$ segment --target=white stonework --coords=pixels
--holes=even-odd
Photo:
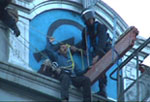
[[[124,85],[124,89],[125,91],[128,87],[129,88],[127,92],[125,92],[124,97],[125,101],[131,101],[133,99],[134,100],[138,100],[137,95],[139,95],[141,92],[138,91],[141,90],[142,86],[140,84],[140,88],[138,88],[139,86],[138,87],[136,83],[136,85],[132,85],[132,86],[131,88],[130,85],[133,84],[133,81],[134,83],[136,79],[137,81],[137,77],[138,79],[141,73],[138,71],[137,72],[137,66],[138,68],[136,60],[132,61],[134,60],[130,61],[123,69],[123,73]],[[143,97],[145,96],[141,96],[139,97]],[[138,75],[137,73],[138,72]]]
[[[10,36],[9,39],[11,47],[10,45],[9,49],[10,51],[9,54],[9,58],[8,62],[15,64],[16,64],[27,69],[32,69],[30,68],[29,67],[29,20],[22,17],[19,17],[19,21],[18,21],[17,25],[21,33],[21,35],[20,36],[16,38],[13,33],[13,31],[10,32]]]
[[[124,85],[124,89],[125,89],[134,81],[126,78],[129,78],[134,79],[135,80],[137,76],[136,75],[136,62],[129,62],[123,69]]]
[[[10,41],[7,40],[8,36],[8,30],[7,26],[5,26],[3,22],[0,20],[0,50],[1,48],[0,53],[0,61],[7,62],[8,60],[8,52],[9,54],[8,47],[8,42]]]

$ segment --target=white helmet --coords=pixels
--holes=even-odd
[[[95,11],[86,9],[86,11],[85,9],[82,13],[82,18],[83,18],[85,22],[91,18],[95,19]]]

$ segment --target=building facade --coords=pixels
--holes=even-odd
[[[55,100],[59,100],[60,98],[58,81],[53,81],[55,80],[40,75],[36,73],[39,69],[42,62],[37,62],[34,57],[33,54],[40,51],[44,49],[47,43],[47,38],[51,36],[55,38],[57,43],[70,38],[74,38],[74,44],[80,43],[81,39],[81,32],[84,26],[85,26],[83,22],[81,17],[81,13],[85,8],[90,7],[96,11],[96,19],[100,22],[104,24],[108,27],[108,32],[115,42],[120,36],[123,32],[127,30],[128,26],[125,22],[115,11],[102,1],[94,0],[60,0],[15,0],[10,6],[17,8],[19,16],[19,20],[17,24],[21,32],[20,37],[16,38],[12,33],[14,33],[1,23],[0,22],[1,32],[1,43],[0,47],[4,49],[0,53],[0,58],[4,65],[4,66],[1,71],[5,70],[3,68],[8,67],[7,72],[0,76],[4,83],[8,83],[13,80],[15,84],[19,84],[18,89],[10,88],[10,90],[15,90],[17,91],[11,94],[6,90],[3,84],[0,92],[3,93],[3,96],[7,95],[0,100],[9,99],[6,97],[17,97],[12,100],[51,100],[49,99]],[[117,98],[117,82],[108,78],[107,93],[109,98],[116,100]],[[26,96],[22,95],[22,97],[18,98],[19,94],[19,88],[22,90],[22,86],[28,88],[22,91],[25,93],[29,93],[27,91],[29,87],[33,97]],[[78,99],[81,100],[81,95],[77,95],[76,89],[75,91],[74,87],[71,91],[71,99],[74,100]],[[79,56],[74,56],[75,60],[77,61],[79,66],[82,68],[81,59]],[[92,86],[93,94],[98,90],[98,83],[94,83],[96,84]],[[116,64],[106,73],[108,77],[112,71],[118,66]],[[145,40],[139,37],[138,38],[135,48],[140,45],[140,42]],[[140,55],[140,60],[144,60],[144,56],[146,55],[147,51],[143,51],[144,55]],[[10,72],[14,66],[17,66],[16,71]],[[97,96],[93,96],[95,100],[101,99],[101,97]],[[131,51],[126,54],[124,59],[130,55]],[[50,83],[50,81],[55,83],[52,85],[48,86]],[[18,72],[25,74],[19,76]],[[36,95],[41,94],[41,99]],[[126,73],[127,66],[124,72],[125,76],[127,72]],[[6,76],[8,72],[10,75]],[[9,64],[11,67],[9,70]],[[29,78],[30,81],[28,81],[28,76]],[[134,75],[136,73],[133,71]],[[36,75],[38,77],[36,80]],[[130,83],[129,81],[125,83]],[[55,89],[53,87],[56,85]],[[11,95],[16,94],[16,96]]]

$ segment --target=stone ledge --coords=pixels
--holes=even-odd
[[[27,70],[8,63],[0,62],[0,79],[2,79],[8,81],[12,83],[14,83],[27,88],[36,92],[38,92],[47,96],[53,97],[59,100],[60,98],[60,88],[59,81],[49,77],[47,77],[36,72]],[[70,91],[70,95],[69,93],[70,99],[70,100],[75,101],[81,101],[82,99],[82,95],[80,91],[81,90],[76,89],[75,87],[71,86]],[[101,100],[105,100],[101,97],[93,94],[92,97],[93,100],[96,101]]]

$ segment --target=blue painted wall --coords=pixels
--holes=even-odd
[[[46,43],[46,38],[48,31],[49,27],[55,22],[59,20],[64,19],[70,20],[76,22],[81,25],[84,26],[84,24],[82,20],[81,19],[80,15],[70,11],[64,10],[50,10],[52,11],[47,11],[42,13],[31,20],[30,25],[30,36],[29,34],[30,48],[29,57],[30,59],[29,64],[33,69],[37,71],[39,69],[42,62],[37,63],[34,57],[33,58],[33,53],[40,51],[44,49],[45,49]],[[75,43],[78,43],[81,39],[81,30],[76,27],[72,25],[66,24],[59,26],[53,33],[53,37],[58,41],[62,41],[69,38],[74,37],[75,39]],[[116,82],[112,80],[108,77],[108,80],[107,91],[108,97],[112,97],[112,98],[116,99]],[[82,67],[81,60],[80,56],[74,56],[75,60],[80,68]],[[98,89],[98,83],[96,83],[96,84],[92,86],[93,93],[97,91]],[[107,72],[107,76],[109,76],[110,73],[115,67],[112,68]]]
[[[38,70],[40,66],[41,63],[37,63],[33,56],[33,52],[35,52],[40,51],[44,49],[46,45],[46,35],[47,37],[48,30],[52,23],[53,23],[61,19],[66,19],[74,21],[84,26],[84,25],[79,15],[78,14],[67,11],[61,10],[51,10],[53,11],[48,11],[41,14],[34,18],[30,23],[30,34],[29,38],[30,42],[30,63],[29,63],[32,68],[36,70]],[[58,41],[62,41],[69,38],[74,37],[75,39],[75,43],[79,42],[81,39],[81,31],[77,28],[71,25],[70,25],[65,24],[58,27],[53,34],[53,37]]]

